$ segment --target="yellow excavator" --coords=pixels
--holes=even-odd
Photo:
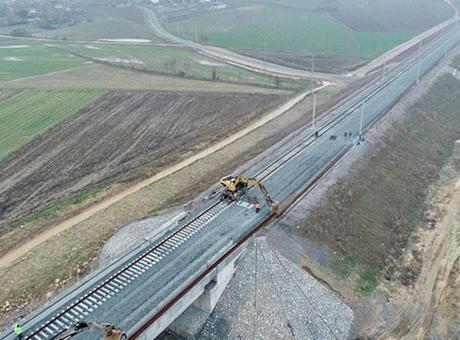
[[[235,201],[240,199],[245,196],[248,190],[253,187],[258,187],[262,193],[267,203],[271,207],[272,212],[276,212],[278,208],[278,204],[271,198],[269,193],[263,182],[254,178],[250,178],[242,176],[227,176],[220,179],[220,184],[224,187],[224,191],[222,193],[222,198],[231,201]]]
[[[82,321],[74,324],[70,328],[54,337],[53,340],[67,340],[83,332],[90,331],[97,331],[102,333],[105,335],[100,339],[107,340],[124,340],[128,338],[124,331],[110,324],[103,324],[92,321]]]

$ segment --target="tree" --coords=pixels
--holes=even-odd
[[[24,20],[28,18],[28,11],[24,9],[23,9],[18,12],[18,16]]]
[[[26,30],[21,28],[22,29],[15,29],[10,32],[11,37],[12,36],[21,37],[27,37],[29,35],[27,31]]]
[[[208,43],[209,41],[209,37],[207,33],[203,32],[201,33],[200,34],[199,41],[203,43]]]

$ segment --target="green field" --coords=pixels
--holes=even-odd
[[[76,67],[83,65],[85,61],[46,45],[26,40],[16,40],[2,39],[0,42],[0,81],[10,80],[24,77],[37,75],[66,69]]]
[[[180,48],[153,46],[132,45],[84,44],[69,44],[62,45],[66,50],[93,58],[112,64],[140,70],[149,71],[165,74],[170,74],[186,78],[203,79],[212,80],[214,71],[216,79],[220,80],[246,84],[267,86],[272,87],[276,86],[273,76],[267,76],[233,66],[208,58],[193,51]],[[281,79],[280,88],[294,90],[302,89],[308,85],[305,81],[301,81],[289,79]]]
[[[20,29],[34,36],[62,40],[86,40],[109,39],[146,39],[158,41],[158,38],[151,34],[145,25],[143,13],[136,7],[119,8],[104,6],[89,6],[84,8],[80,8],[79,22],[75,23],[67,23],[53,29],[45,29],[40,27],[38,23],[23,24],[14,26],[0,26],[0,34],[9,34],[16,29]]]
[[[289,53],[296,55],[314,54],[320,56],[336,56],[369,60],[378,56],[395,46],[409,39],[418,33],[446,19],[453,14],[452,9],[441,0],[421,0],[417,2],[410,0],[376,0],[372,1],[344,0],[332,1],[268,0],[250,2],[233,1],[228,9],[217,11],[199,16],[193,16],[183,20],[166,23],[166,29],[189,39],[224,47],[245,51],[256,50]]]
[[[19,148],[34,138],[76,112],[97,98],[102,95],[103,91],[87,90],[67,90],[63,91],[49,90],[25,89],[20,92],[3,100],[0,101],[0,144],[0,161],[5,159],[10,153]],[[4,94],[11,90],[0,89],[0,97]]]
[[[37,25],[33,23],[28,23],[30,24],[23,24],[11,26],[0,26],[0,34],[9,34],[14,30],[18,29],[19,30],[23,30],[26,32],[30,33],[37,32],[41,31],[41,28]]]

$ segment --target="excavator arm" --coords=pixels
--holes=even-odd
[[[278,207],[277,203],[272,199],[266,187],[263,182],[254,178],[250,178],[242,176],[228,176],[221,179],[220,182],[225,188],[223,195],[224,198],[228,198],[232,200],[236,200],[252,187],[256,187],[260,189],[267,203],[271,208],[273,212],[277,211]]]
[[[275,204],[271,197],[266,187],[263,182],[256,179],[250,178],[248,179],[247,180],[248,186],[253,187],[258,187],[261,191],[265,199],[269,205]]]
[[[110,324],[101,324],[96,322],[90,321],[82,321],[76,323],[71,327],[65,331],[55,336],[52,340],[65,340],[70,339],[75,336],[83,332],[88,331],[99,331],[105,335],[100,339],[109,340],[123,340],[127,339],[127,335],[120,329]]]

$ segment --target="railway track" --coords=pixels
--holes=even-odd
[[[144,274],[169,254],[182,245],[189,239],[210,223],[224,211],[234,204],[218,201],[202,212],[185,224],[179,229],[156,244],[150,249],[128,264],[87,293],[62,310],[47,322],[40,326],[30,334],[26,335],[24,339],[39,340],[53,339],[66,330],[75,323],[86,319],[88,315],[105,302],[113,297],[132,282]]]
[[[276,214],[273,213],[267,217],[253,229],[237,242],[224,254],[212,264],[177,295],[173,298],[157,313],[131,335],[129,339],[135,339],[142,335],[142,333],[172,307],[189,291],[197,285],[239,248],[261,229],[269,224],[276,218],[277,214],[284,215],[291,205],[296,203],[298,199],[316,187],[323,177],[331,171],[343,158],[351,149],[353,145],[347,145],[300,190],[294,195],[289,204],[285,205],[281,211]],[[338,116],[330,120],[321,127],[323,133],[329,131],[347,117],[353,113],[373,96],[391,83],[406,71],[415,65],[421,60],[439,47],[440,43],[435,43],[426,53],[418,55],[415,59],[400,67],[392,71],[392,77],[390,78],[368,94],[364,95],[356,105],[351,105],[352,109],[351,112],[346,109],[344,114]],[[314,133],[301,141],[256,174],[259,179],[265,179],[274,174],[279,168],[297,155],[310,145],[315,142],[316,138],[312,140]],[[380,116],[373,120],[370,124],[363,132],[373,125],[379,120]]]
[[[25,339],[44,340],[52,339],[66,330],[74,323],[88,318],[92,312],[114,297],[134,281],[151,270],[168,255],[183,245],[191,238],[234,204],[221,201],[217,201],[186,223],[170,234],[164,237],[140,255],[68,305],[31,332],[25,335]],[[325,134],[359,109],[371,98],[377,94],[425,57],[438,48],[442,42],[437,42],[418,55],[412,58],[388,74],[386,79],[376,86],[371,84],[351,99],[346,100],[336,105],[335,109],[340,108],[339,112],[332,117],[328,115],[324,117],[318,130],[321,135]],[[313,133],[305,137],[285,151],[256,173],[256,177],[263,179],[268,178],[284,165],[318,140]],[[198,283],[228,256],[239,247],[256,232],[275,218],[273,213],[256,227],[245,237],[239,241],[224,255],[216,261],[203,273],[198,276],[184,291],[191,288]],[[316,185],[327,172],[344,156],[343,152],[338,155],[309,182],[303,192],[309,190]],[[168,302],[156,316],[157,317],[163,313],[179,299],[180,295]],[[141,333],[142,329],[135,332],[132,336],[133,339]]]
[[[318,132],[319,136],[323,135],[339,124],[358,110],[362,109],[370,99],[395,81],[399,77],[440,46],[441,42],[437,42],[422,54],[415,56],[415,60],[410,60],[388,73],[386,78],[381,81],[378,87],[374,87],[374,82],[367,84],[364,91],[358,91],[355,93],[357,97],[353,94],[350,97],[339,103],[328,111],[334,112],[339,108],[341,108],[340,112],[330,117],[330,115],[323,116],[324,123],[319,122],[319,128],[299,141],[296,145],[292,147],[281,155],[274,161],[267,165],[262,169],[257,172],[254,176],[262,180],[268,178],[272,175],[287,162],[299,154],[317,141],[316,132]]]

